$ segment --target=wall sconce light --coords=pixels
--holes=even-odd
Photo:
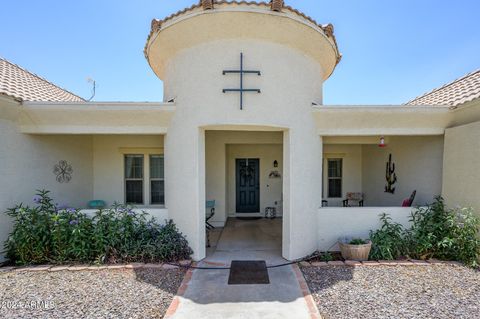
[[[386,147],[385,139],[384,136],[381,136],[380,138],[380,142],[378,146],[382,148]]]
[[[276,159],[273,163],[274,168],[277,168],[278,166],[278,162]]]

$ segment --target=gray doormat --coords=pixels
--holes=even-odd
[[[231,261],[230,272],[228,283],[230,285],[236,285],[259,284],[270,284],[268,273],[265,261]]]

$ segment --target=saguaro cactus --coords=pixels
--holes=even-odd
[[[394,194],[395,190],[395,187],[393,186],[397,181],[397,177],[395,171],[395,163],[392,162],[392,154],[389,154],[389,159],[387,163],[386,164],[386,179],[387,183],[385,187],[385,192],[389,193]]]

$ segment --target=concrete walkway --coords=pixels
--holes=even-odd
[[[269,269],[270,285],[228,285],[229,270],[192,270],[187,276],[183,286],[167,314],[166,318],[187,319],[246,318],[250,319],[259,318],[295,318],[304,319],[319,318],[318,312],[310,296],[302,275],[296,265]],[[272,220],[241,221],[231,218],[221,233],[213,234],[211,240],[214,247],[208,251],[209,256],[198,265],[214,267],[229,266],[232,260],[265,260],[269,266],[287,262],[281,256],[281,220]],[[219,238],[217,242],[215,237]]]

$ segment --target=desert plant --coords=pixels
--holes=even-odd
[[[357,239],[353,239],[348,243],[351,245],[363,245],[367,244],[367,241],[359,238],[355,238]]]
[[[188,258],[192,252],[185,237],[180,233],[172,221],[166,221],[164,225],[160,225],[154,218],[148,218],[145,212],[137,212],[131,207],[123,205],[116,205],[110,209],[100,210],[92,217],[72,208],[60,209],[54,204],[47,191],[39,191],[34,200],[36,207],[30,207],[20,204],[6,213],[13,218],[13,230],[5,243],[6,256],[12,263],[19,264],[61,263],[71,262],[95,263],[171,261]]]
[[[375,231],[370,231],[370,239],[372,243],[372,248],[369,259],[380,260],[391,260],[396,259],[402,255],[405,251],[405,244],[403,236],[404,231],[402,225],[392,221],[391,217],[385,213],[381,213],[380,218],[382,224],[381,228]]]
[[[433,204],[425,208],[420,208],[412,212],[411,219],[412,227],[407,232],[406,238],[408,242],[409,252],[412,257],[423,259],[434,258],[460,261],[470,266],[474,267],[478,266],[478,257],[480,253],[480,241],[478,235],[480,224],[479,220],[471,209],[467,208],[459,208],[451,209],[447,208],[442,197],[437,197]]]

